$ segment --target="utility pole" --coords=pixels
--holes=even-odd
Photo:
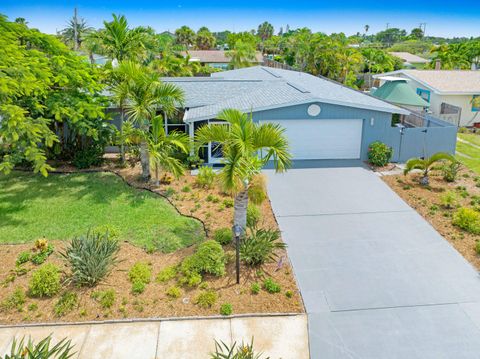
[[[386,23],[386,28],[388,31],[390,23]]]
[[[74,38],[74,50],[77,51],[78,49],[78,29],[77,12],[77,8],[74,8],[73,26]]]

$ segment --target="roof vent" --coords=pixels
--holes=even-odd
[[[263,70],[273,76],[277,78],[282,78],[282,76],[275,73],[266,68],[262,67],[262,71]]]
[[[287,82],[288,85],[302,93],[310,93],[310,91],[305,89],[301,87],[296,84],[294,84]]]

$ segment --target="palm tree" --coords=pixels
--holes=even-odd
[[[185,25],[175,31],[176,43],[182,45],[188,53],[189,48],[191,47],[195,40],[195,33],[192,29]]]
[[[146,137],[150,130],[151,123],[156,116],[158,111],[163,112],[167,117],[176,112],[176,107],[182,105],[184,101],[184,95],[182,90],[174,85],[167,83],[163,83],[158,79],[158,75],[147,67],[137,63],[131,62],[127,62],[122,65],[125,78],[124,84],[120,85],[114,87],[114,92],[118,93],[119,99],[121,94],[125,94],[124,98],[126,113],[130,120],[134,122],[145,135],[145,137],[140,144],[140,155],[142,167],[142,178],[147,182],[150,177],[150,159]]]
[[[195,38],[196,48],[199,50],[209,50],[215,47],[216,39],[214,35],[213,35],[207,27],[201,27],[198,31]]]
[[[447,153],[440,152],[433,155],[429,158],[414,158],[410,159],[406,162],[406,166],[404,170],[404,176],[413,170],[417,169],[423,171],[423,174],[420,183],[425,186],[429,185],[429,173],[433,168],[434,164],[440,161],[454,162],[455,158],[451,155]]]
[[[90,62],[93,66],[95,64],[95,60],[94,55],[96,54],[100,54],[104,52],[104,50],[102,38],[102,34],[101,32],[91,31],[93,32],[88,33],[84,40],[83,41],[82,45],[83,49],[87,52]]]
[[[77,9],[75,9],[73,17],[69,20],[66,28],[60,31],[60,33],[63,38],[65,43],[71,44],[73,49],[77,51],[80,47],[86,35],[94,29],[88,25],[85,19],[77,17]]]
[[[224,165],[219,176],[225,190],[235,195],[234,208],[234,223],[245,231],[246,225],[246,217],[248,202],[248,186],[253,177],[258,174],[267,162],[271,159],[277,172],[285,171],[291,163],[288,142],[284,134],[284,129],[277,124],[270,123],[264,124],[254,123],[251,117],[235,109],[225,109],[218,114],[217,119],[225,121],[225,125],[205,125],[196,131],[196,141],[199,146],[212,142],[217,142],[221,144],[224,158]]]
[[[152,120],[151,131],[147,133],[146,140],[147,140],[148,148],[155,175],[155,185],[159,186],[160,180],[159,173],[160,167],[172,173],[176,177],[181,176],[184,172],[184,168],[181,161],[177,158],[174,157],[175,152],[179,150],[187,154],[189,145],[189,136],[183,133],[175,132],[167,134],[164,127],[163,118],[160,116],[155,116]]]
[[[227,57],[231,58],[230,62],[230,66],[234,69],[236,69],[251,66],[251,64],[255,59],[255,49],[254,45],[248,42],[244,42],[241,40],[237,40],[233,49],[225,53]]]

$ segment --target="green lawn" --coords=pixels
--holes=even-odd
[[[201,222],[179,215],[173,207],[164,199],[147,191],[137,190],[125,184],[120,178],[110,173],[92,173],[61,175],[51,174],[46,178],[28,173],[15,172],[7,176],[0,174],[0,243],[18,243],[31,241],[41,237],[52,239],[68,239],[84,233],[91,227],[108,224],[118,230],[120,240],[125,240],[142,247],[158,249],[167,252],[190,245],[203,239],[204,234]]]
[[[472,170],[479,174],[480,174],[480,148],[471,145],[463,142],[457,141],[457,159]],[[462,139],[478,146],[480,146],[480,136],[471,134],[463,134],[459,133],[458,136]],[[461,154],[467,155],[463,157]]]

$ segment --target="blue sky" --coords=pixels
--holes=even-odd
[[[477,0],[457,0],[444,3],[440,0],[401,1],[371,0],[314,1],[298,0],[252,1],[254,0],[230,1],[194,0],[146,1],[104,0],[26,1],[0,0],[0,12],[5,14],[10,18],[25,17],[30,25],[48,33],[54,33],[64,27],[68,18],[72,16],[74,6],[78,8],[79,16],[85,18],[90,25],[97,28],[101,27],[103,19],[110,19],[113,12],[126,15],[132,26],[143,25],[150,25],[158,31],[173,30],[185,24],[196,30],[201,26],[205,25],[213,31],[227,30],[234,31],[250,30],[266,20],[272,23],[278,32],[279,27],[289,25],[291,29],[307,26],[313,30],[329,33],[342,31],[349,35],[358,32],[362,32],[365,24],[370,24],[370,33],[385,29],[387,23],[392,27],[399,27],[409,30],[421,23],[426,22],[427,35],[446,36],[480,36],[480,6]]]

